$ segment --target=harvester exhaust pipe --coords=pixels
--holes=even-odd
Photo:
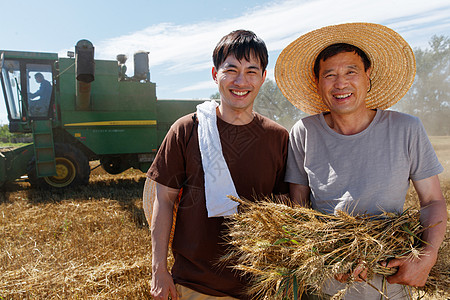
[[[76,96],[76,110],[90,110],[90,105],[91,83],[94,80],[95,67],[94,54],[94,46],[90,41],[86,40],[81,40],[76,43],[75,49],[75,67],[77,83]]]
[[[145,51],[139,51],[134,54],[134,79],[138,81],[144,80],[149,81],[150,81],[149,63],[149,52]]]

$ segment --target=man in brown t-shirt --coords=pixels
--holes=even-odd
[[[152,238],[152,296],[156,299],[194,299],[228,299],[233,298],[246,299],[246,278],[230,267],[218,264],[218,260],[224,253],[227,246],[224,239],[226,225],[224,217],[208,217],[205,194],[205,174],[213,170],[204,170],[200,151],[198,129],[198,117],[193,113],[176,121],[170,129],[154,161],[147,174],[148,178],[156,182],[156,197],[153,207],[144,198],[144,210],[151,226]],[[217,117],[217,128],[221,144],[212,146],[222,152],[237,193],[242,198],[251,199],[274,195],[286,194],[288,189],[284,179],[285,164],[287,151],[288,133],[283,127],[253,111],[253,103],[265,79],[268,56],[266,47],[263,41],[250,31],[238,30],[223,37],[217,45],[213,53],[214,66],[212,70],[213,79],[217,83],[220,94],[220,104],[215,110]],[[177,214],[172,249],[175,260],[171,275],[167,269],[167,251],[172,223],[172,211],[180,190],[182,191]]]

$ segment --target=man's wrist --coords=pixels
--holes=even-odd
[[[424,259],[436,262],[438,255],[438,250],[440,249],[437,249],[431,245],[424,246],[423,253],[420,257],[420,259]]]
[[[152,272],[155,273],[163,271],[167,272],[168,271],[167,264],[168,263],[153,261],[152,264]]]

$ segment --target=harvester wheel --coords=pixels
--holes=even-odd
[[[53,176],[38,178],[36,175],[35,163],[34,159],[30,162],[32,165],[32,170],[28,175],[31,184],[36,187],[43,188],[62,188],[71,186],[84,185],[88,183],[90,171],[89,162],[86,156],[80,150],[73,146],[66,144],[55,144],[55,159],[57,176]]]

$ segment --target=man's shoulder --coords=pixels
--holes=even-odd
[[[307,124],[312,123],[316,123],[320,122],[322,114],[323,115],[324,115],[323,113],[319,113],[319,114],[310,115],[302,118],[302,119],[299,120],[300,123]]]
[[[191,113],[183,116],[174,121],[171,125],[170,123],[166,136],[166,139],[180,139],[182,140],[189,136],[191,136],[195,130],[194,124],[198,124],[198,121],[195,113],[193,112]]]
[[[399,118],[413,119],[417,119],[418,118],[414,116],[406,113],[393,110],[388,110],[390,109],[385,110],[381,110],[380,108],[381,113],[387,115],[388,115]]]
[[[190,127],[195,123],[193,122],[197,122],[197,117],[195,112],[193,112],[179,118],[172,124],[171,128],[173,129],[178,128],[183,128]]]
[[[287,133],[287,129],[281,125],[274,121],[260,114],[255,112],[255,119],[256,117],[258,121],[261,126],[266,130],[271,130],[276,131],[282,133]]]
[[[319,129],[322,128],[320,125],[321,114],[314,114],[316,115],[312,115],[304,117],[296,122],[292,128],[292,131],[301,131],[303,132],[307,128],[318,127]]]
[[[396,124],[412,125],[416,125],[421,124],[421,122],[419,118],[415,116],[406,113],[390,110],[381,110],[381,119],[388,119]]]

